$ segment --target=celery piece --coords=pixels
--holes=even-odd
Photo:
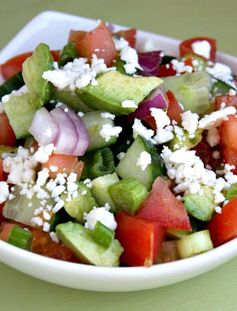
[[[96,225],[93,231],[92,232],[93,239],[99,244],[107,248],[109,247],[114,238],[114,232],[109,228],[103,224],[99,221],[97,221]]]
[[[148,192],[145,186],[140,182],[134,178],[126,178],[122,180],[109,187],[109,194],[110,194],[113,201],[117,207],[117,208],[128,212],[129,214],[134,215],[144,201],[148,193]]]
[[[7,242],[13,245],[23,249],[29,250],[31,246],[32,236],[32,234],[29,230],[25,229],[24,229],[18,226],[14,226],[9,235]]]
[[[177,241],[177,247],[181,258],[186,258],[209,250],[213,248],[213,245],[210,236],[209,230],[203,230],[194,233],[185,237],[184,237]]]

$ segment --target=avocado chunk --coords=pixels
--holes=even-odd
[[[215,211],[216,206],[213,191],[211,187],[203,186],[200,192],[196,194],[188,194],[184,195],[183,199],[184,201],[184,205],[189,214],[198,219],[202,221],[210,221]]]
[[[209,97],[210,93],[211,85],[211,81],[210,77],[206,71],[202,71],[200,72],[186,73],[179,76],[173,76],[164,78],[164,82],[163,86],[166,91],[171,90],[174,94],[178,101],[183,105],[185,110],[190,110],[199,114],[203,115],[207,113],[211,109],[211,105]]]
[[[30,94],[25,94],[21,96],[12,96],[4,105],[4,109],[7,116],[15,134],[17,139],[24,138],[28,136],[29,136],[29,134],[28,130],[32,122],[34,116],[37,110],[40,108],[39,105],[32,101],[32,100],[29,95]]]
[[[45,104],[51,97],[52,86],[47,80],[43,79],[42,74],[46,71],[53,69],[53,59],[48,46],[46,44],[40,43],[33,52],[32,56],[27,59],[23,64],[23,69],[22,73],[24,81],[29,91],[29,94],[32,100],[41,106]]]
[[[72,217],[77,219],[78,221],[83,222],[83,217],[84,213],[89,213],[92,208],[97,206],[96,202],[93,196],[92,195],[91,190],[82,182],[78,182],[78,187],[77,191],[78,195],[74,198],[73,198],[69,201],[67,201],[67,195],[62,193],[61,198],[65,203],[64,208],[68,214]]]
[[[59,224],[56,228],[57,235],[64,245],[71,249],[79,259],[86,263],[92,264],[98,266],[119,266],[119,258],[123,251],[123,249],[118,240],[114,239],[108,248],[106,248],[99,244],[94,241],[93,237],[92,232],[88,229],[77,223],[69,222],[63,224]]]
[[[103,74],[97,78],[97,84],[95,85],[90,84],[84,88],[77,90],[78,95],[87,106],[94,110],[102,110],[110,112],[116,115],[127,115],[134,111],[137,108],[126,108],[122,106],[122,102],[126,100],[133,100],[137,106],[151,93],[151,91],[158,87],[163,81],[159,78],[155,77],[133,77],[119,73],[118,70],[114,72],[110,71]]]

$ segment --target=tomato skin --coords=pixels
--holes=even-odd
[[[0,123],[1,127],[0,134],[0,145],[13,146],[15,146],[16,142],[16,137],[14,132],[9,122],[7,115],[4,113],[0,113]]]
[[[22,70],[22,65],[25,60],[32,55],[33,52],[27,52],[22,54],[21,54],[14,57],[8,60],[3,64],[0,65],[0,72],[4,79],[7,80],[9,79]],[[59,57],[59,52],[57,51],[50,51],[55,61],[57,61]]]
[[[236,139],[237,127],[237,119],[234,115],[230,115],[226,121],[223,121],[219,129],[221,144],[226,147],[233,150],[237,150],[237,143]]]
[[[73,42],[75,43],[77,52],[80,56],[88,58],[90,61],[92,56],[94,54],[99,58],[103,58],[107,66],[113,65],[113,61],[116,57],[117,53],[112,37],[112,34],[102,21],[95,29],[89,32],[83,32],[71,31],[69,37],[69,41]]]
[[[157,222],[150,221],[131,216],[124,212],[119,212],[116,216],[116,220],[118,225],[116,231],[116,237],[120,242],[125,251],[122,254],[120,259],[122,263],[132,266],[148,266],[152,265],[157,258],[163,242],[165,235],[165,229]]]
[[[165,65],[161,65],[159,69],[159,73],[158,76],[161,77],[165,77],[172,76],[176,75],[177,71],[173,68],[172,64],[163,64]]]
[[[185,208],[181,201],[176,198],[169,188],[168,184],[165,180],[160,177],[157,177],[153,184],[152,189],[148,195],[139,211],[138,210],[137,216],[141,218],[153,221],[157,221],[163,226],[167,228],[173,228],[190,231],[192,230],[191,226],[187,212]]]
[[[237,235],[237,198],[234,198],[222,208],[222,213],[220,214],[216,214],[210,222],[208,226],[208,227],[210,231],[211,238],[215,247],[216,247],[236,237]]]
[[[119,31],[113,34],[120,36],[118,37],[123,37],[127,42],[128,40],[129,45],[133,48],[135,48],[136,44],[136,36],[137,32],[136,28],[130,28],[132,29],[123,30]]]
[[[192,48],[192,44],[195,42],[200,41],[208,41],[211,47],[210,56],[210,58],[206,60],[212,60],[210,61],[215,62],[216,58],[216,40],[212,38],[204,37],[195,37],[183,41],[180,43],[179,48],[180,57],[183,57],[188,54],[195,54]],[[205,59],[202,55],[197,54],[197,55],[202,57]]]
[[[226,108],[228,106],[232,106],[236,108],[237,108],[237,95],[224,95],[220,96],[216,96],[215,99],[214,106],[215,110],[220,110],[221,108],[221,104],[224,103],[225,103]]]
[[[172,91],[171,92],[170,90],[166,92],[168,98],[169,106],[168,104],[167,114],[171,120],[173,120],[180,124],[181,120],[181,115],[183,112],[183,110],[175,97]]]
[[[56,154],[52,154],[49,158],[49,159],[46,163],[42,164],[42,168],[48,168],[49,170],[49,177],[55,179],[58,173],[65,173],[69,175],[72,172],[76,173],[79,180],[84,166],[84,163],[81,161],[79,161],[77,156],[69,155]],[[55,166],[58,168],[56,172],[52,172],[50,169],[50,166]]]

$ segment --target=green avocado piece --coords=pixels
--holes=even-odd
[[[22,73],[24,81],[29,91],[29,94],[32,100],[41,106],[43,105],[50,99],[52,90],[52,85],[47,80],[43,79],[42,74],[46,71],[53,69],[53,59],[48,46],[46,44],[40,43],[33,52],[32,56],[27,59],[23,64],[23,69]]]
[[[185,110],[190,110],[197,113],[201,115],[208,113],[211,108],[211,103],[209,98],[211,86],[211,79],[208,73],[204,71],[199,72],[187,73],[178,76],[173,76],[164,78],[164,82],[163,86],[166,91],[171,90],[174,94],[178,101],[183,105]]]
[[[67,200],[67,195],[62,193],[61,198],[65,203],[64,208],[68,214],[72,217],[77,219],[78,221],[83,222],[83,219],[84,213],[89,213],[92,208],[97,206],[96,202],[93,196],[92,195],[91,190],[82,182],[78,182],[78,190],[77,188],[78,195],[74,198],[72,198],[68,203]]]
[[[201,220],[202,221],[210,221],[215,211],[216,206],[214,197],[213,190],[212,188],[207,186],[203,186],[200,193],[194,194],[190,194],[184,195],[183,199],[184,201],[184,205],[188,213],[197,219]]]
[[[97,84],[93,85],[91,84],[81,89],[76,89],[79,96],[87,106],[94,110],[102,110],[110,112],[116,115],[127,115],[134,111],[137,108],[124,108],[121,103],[126,100],[133,100],[137,106],[151,93],[151,91],[158,87],[163,81],[159,78],[155,77],[133,77],[126,75],[122,74],[117,71],[110,71],[103,74],[97,78]]]
[[[30,94],[25,94],[21,96],[13,96],[5,103],[4,104],[4,108],[5,112],[7,115],[10,123],[12,127],[17,139],[24,138],[30,135],[28,131],[29,128],[32,122],[34,116],[36,112],[40,107],[35,103],[37,102],[33,102],[29,95]]]
[[[94,241],[93,237],[92,232],[88,229],[77,223],[69,222],[63,224],[59,224],[56,228],[57,235],[64,245],[66,246],[74,252],[76,256],[84,262],[98,266],[119,266],[119,258],[123,250],[123,249],[118,240],[114,239],[108,248],[106,248],[99,244]]]

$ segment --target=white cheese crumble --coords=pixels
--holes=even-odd
[[[157,130],[157,134],[153,137],[154,141],[158,144],[163,144],[170,141],[174,138],[174,135],[172,131],[174,129],[170,129],[167,127],[165,128],[158,131]]]
[[[47,144],[49,145],[39,147],[35,154],[34,155],[35,160],[40,163],[46,163],[49,159],[49,157],[53,152],[55,148],[53,144]]]
[[[149,165],[150,165],[152,160],[151,157],[150,153],[146,152],[147,151],[142,151],[139,156],[136,162],[136,166],[139,166],[143,172],[147,167]]]
[[[233,81],[232,71],[230,67],[221,63],[218,63],[218,62],[212,67],[208,67],[207,66],[206,71],[216,79],[218,79],[230,85],[235,89],[236,89],[236,87]]]
[[[137,106],[137,105],[134,100],[124,100],[121,104],[123,108],[135,108],[136,110]]]
[[[209,42],[206,40],[205,40],[196,41],[191,44],[192,49],[194,53],[203,57],[207,59],[210,59],[211,46]]]
[[[141,120],[135,118],[132,128],[133,128],[133,134],[134,140],[138,135],[149,141],[153,143],[155,143],[155,142],[152,138],[153,135],[155,134],[153,130],[149,129],[148,129],[142,124]]]
[[[122,130],[122,127],[118,126],[114,126],[110,124],[103,124],[103,125],[100,131],[100,136],[103,137],[106,142],[110,141],[111,138],[115,136],[116,137],[118,137]]]
[[[190,137],[193,138],[198,127],[198,123],[199,117],[197,113],[193,113],[190,111],[186,111],[181,114],[182,122],[183,123],[181,123],[184,129],[188,132]]]
[[[213,127],[214,128],[210,128],[207,133],[206,139],[208,143],[211,147],[213,147],[219,144],[220,142],[220,137],[219,132],[217,128]]]
[[[96,76],[101,73],[103,73],[110,70],[114,70],[114,68],[108,68],[105,63],[103,59],[98,59],[95,54],[92,57],[91,64],[88,64],[86,58],[77,58],[70,62],[66,64],[63,68],[59,68],[56,66],[55,70],[50,70],[43,73],[42,77],[46,80],[51,82],[55,86],[60,89],[68,88],[73,91],[77,88],[81,88],[85,87],[90,84],[96,85]]]
[[[155,120],[157,130],[163,129],[165,126],[170,125],[170,119],[167,114],[163,109],[157,108],[150,108],[151,115]]]
[[[110,229],[114,231],[117,227],[117,224],[113,214],[108,210],[109,206],[108,205],[106,206],[97,208],[93,208],[89,213],[84,213],[85,227],[93,231],[97,222],[98,221],[99,221],[104,225]]]
[[[173,69],[177,72],[178,76],[179,74],[187,72],[190,73],[193,71],[193,67],[192,66],[184,65],[186,64],[182,61],[178,61],[177,59],[173,59],[171,62]]]
[[[20,89],[16,90],[13,90],[10,94],[4,95],[1,99],[2,103],[4,104],[9,101],[12,97],[16,96],[20,96],[24,95],[28,93],[28,90],[26,85],[23,85]]]
[[[53,231],[49,233],[50,236],[52,241],[58,244],[59,242],[58,236],[57,236],[56,232],[53,232]]]
[[[204,129],[209,129],[213,127],[218,127],[222,122],[224,120],[230,115],[232,115],[236,114],[236,109],[235,107],[229,106],[230,107],[226,107],[221,110],[215,111],[210,114],[205,116],[199,121],[199,126],[197,127]]]
[[[8,199],[9,195],[9,187],[7,183],[8,182],[0,181],[0,204],[4,202]]]
[[[114,120],[115,119],[115,115],[111,113],[107,112],[101,112],[101,117],[106,119],[110,119]]]

